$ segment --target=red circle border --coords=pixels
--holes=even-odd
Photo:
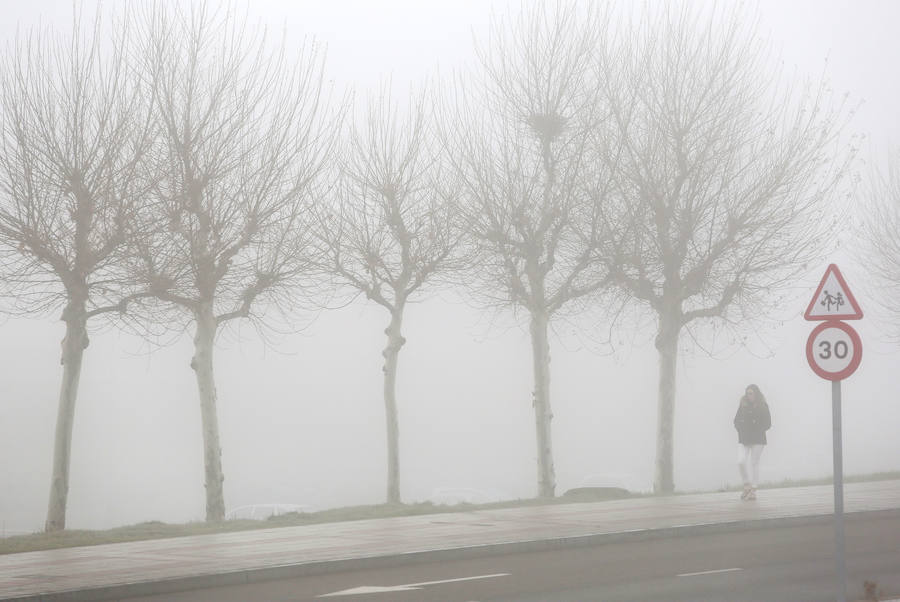
[[[854,373],[860,364],[862,356],[862,345],[861,340],[857,332],[848,324],[841,321],[833,320],[828,320],[821,323],[814,328],[807,341],[806,348],[807,361],[814,372],[823,379],[834,381],[842,380]],[[837,328],[844,331],[850,338],[853,345],[854,354],[852,360],[844,369],[839,372],[829,372],[821,368],[815,361],[813,355],[813,344],[817,335],[827,328]]]

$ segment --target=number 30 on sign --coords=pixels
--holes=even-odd
[[[808,339],[806,347],[806,353],[809,364],[815,373],[825,379],[833,381],[842,380],[851,375],[858,367],[861,361],[862,353],[862,344],[859,336],[853,328],[844,322],[834,321],[826,321],[821,323],[813,330]]]

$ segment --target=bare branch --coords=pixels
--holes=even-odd
[[[621,265],[611,265],[619,280],[636,296],[658,309],[662,300],[682,306],[685,320],[724,314],[737,300],[745,307],[766,305],[771,298],[767,292],[792,279],[813,259],[821,256],[833,235],[830,220],[813,217],[829,213],[852,154],[838,144],[848,112],[840,102],[832,104],[825,83],[798,90],[783,86],[765,47],[754,33],[755,19],[743,9],[714,9],[709,15],[692,8],[667,7],[648,12],[634,39],[617,40],[599,62],[599,78],[612,110],[607,132],[623,142],[614,172],[621,211],[614,221],[631,226],[615,230],[620,235],[607,259],[617,258]]]
[[[19,36],[0,63],[0,244],[15,252],[7,255],[5,291],[21,311],[44,311],[47,307],[63,305],[75,295],[94,308],[117,303],[133,288],[122,268],[128,239],[135,236],[134,219],[150,185],[144,165],[153,129],[148,120],[149,110],[133,73],[127,67],[128,19],[120,19],[105,27],[98,16],[91,30],[85,30],[78,18],[69,37],[38,29]],[[107,312],[89,312],[89,317]]]
[[[335,274],[345,283],[391,311],[401,311],[406,302],[426,284],[457,268],[453,256],[461,235],[456,218],[456,200],[444,176],[432,132],[428,96],[424,91],[410,96],[406,108],[407,116],[400,116],[401,107],[392,99],[388,83],[377,96],[369,99],[364,119],[352,124],[340,166],[340,183],[336,190],[335,205],[319,218],[318,230],[329,261],[323,268]]]
[[[210,5],[192,5],[188,10],[157,3],[145,10],[139,56],[147,94],[156,99],[154,113],[162,133],[155,155],[161,174],[144,218],[152,235],[149,243],[136,250],[134,271],[142,275],[159,299],[194,311],[205,303],[211,305],[220,325],[236,317],[260,317],[251,307],[265,300],[270,307],[286,310],[293,306],[301,287],[316,288],[305,283],[313,271],[310,208],[317,198],[326,160],[332,150],[333,131],[343,110],[325,107],[324,55],[316,42],[306,43],[294,61],[285,56],[283,43],[272,45],[262,30],[252,30],[228,9],[215,9]]]
[[[588,154],[594,142],[594,129],[605,109],[586,73],[590,72],[601,36],[605,33],[608,16],[595,6],[581,11],[574,3],[539,3],[523,11],[517,20],[495,22],[485,43],[478,48],[481,72],[474,77],[475,83],[456,81],[456,95],[446,100],[446,111],[454,116],[445,135],[448,157],[461,177],[460,186],[466,200],[464,221],[477,254],[477,294],[488,302],[555,314],[569,302],[605,287],[605,272],[596,256],[603,233],[600,208],[605,200],[605,171],[587,164]]]
[[[861,207],[856,239],[861,242],[850,248],[873,277],[868,287],[869,296],[880,305],[885,322],[884,331],[894,340],[900,340],[900,328],[897,324],[898,310],[897,298],[900,293],[900,237],[898,233],[900,225],[900,154],[895,150],[887,158],[886,169],[870,168],[864,194],[865,201]]]

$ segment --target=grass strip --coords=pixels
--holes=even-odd
[[[194,522],[175,524],[153,521],[103,530],[66,530],[48,533],[42,532],[0,538],[0,554],[7,554],[63,548],[241,531],[393,517],[555,504],[604,501],[648,496],[648,493],[635,493],[612,487],[576,488],[561,496],[550,499],[537,498],[513,500],[484,504],[464,504],[444,505],[425,502],[406,504],[386,504],[343,507],[308,513],[289,512],[260,520],[229,520],[221,522]],[[781,488],[832,484],[831,476],[815,479],[787,479],[782,481],[762,484],[759,488]],[[845,476],[845,482],[861,482],[900,479],[900,471]],[[738,491],[740,487],[726,486],[717,491]],[[682,493],[704,493],[698,491]]]

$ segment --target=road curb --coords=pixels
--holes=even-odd
[[[73,602],[98,601],[248,584],[345,571],[386,568],[394,566],[493,556],[517,552],[533,552],[575,547],[583,547],[626,541],[643,541],[655,539],[740,531],[752,528],[767,528],[801,526],[831,520],[833,514],[824,514],[741,520],[715,523],[686,524],[657,528],[638,529],[553,538],[463,546],[448,549],[411,551],[404,553],[264,567],[215,574],[199,575],[162,580],[145,581],[71,591],[40,594],[1,600],[24,602]],[[874,517],[892,516],[900,519],[900,509],[850,512],[845,513],[848,518],[863,515]]]

